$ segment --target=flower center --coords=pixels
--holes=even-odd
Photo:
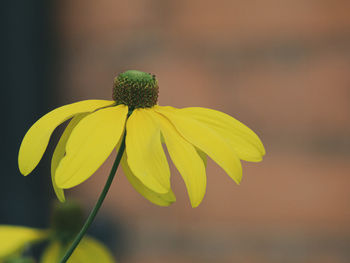
[[[122,104],[128,105],[131,108],[143,108],[155,106],[157,102],[159,87],[155,75],[135,70],[129,70],[120,74],[114,79],[113,98],[116,101],[117,105]]]

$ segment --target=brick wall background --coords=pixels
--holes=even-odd
[[[119,222],[126,235],[125,249],[118,255],[122,263],[144,262],[205,262],[280,263],[291,262],[344,263],[350,261],[350,158],[350,2],[343,0],[277,0],[255,1],[231,0],[132,0],[128,1],[102,0],[59,1],[56,6],[56,19],[62,46],[60,84],[63,103],[92,98],[111,98],[112,78],[120,72],[129,69],[138,69],[156,74],[160,84],[160,105],[210,107],[226,112],[245,123],[260,135],[267,149],[267,155],[262,163],[243,163],[244,178],[241,186],[236,186],[218,166],[210,161],[208,165],[208,184],[206,197],[198,209],[191,209],[183,182],[172,165],[172,183],[178,201],[169,208],[156,207],[146,201],[134,191],[120,172],[114,183],[101,213],[110,217],[112,222]],[[84,201],[86,207],[92,207],[111,167],[112,156],[90,180],[69,192],[75,197]]]

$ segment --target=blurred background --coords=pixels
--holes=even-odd
[[[85,99],[111,99],[113,78],[119,73],[128,69],[136,69],[156,74],[160,87],[159,104],[178,107],[199,106],[217,109],[232,115],[253,129],[262,139],[268,152],[262,163],[243,163],[243,181],[239,187],[213,162],[209,161],[207,170],[208,180],[207,193],[202,204],[196,209],[191,208],[183,181],[172,164],[172,185],[178,201],[168,208],[157,207],[144,199],[130,186],[120,170],[91,232],[106,243],[121,262],[129,263],[186,262],[288,263],[292,262],[343,263],[350,262],[350,17],[350,2],[343,0],[277,0],[255,1],[231,0],[137,0],[123,1],[101,0],[50,1],[17,0],[4,1],[1,13],[4,27],[1,44],[4,57],[1,61],[3,126],[1,133],[2,156],[1,160],[0,223],[43,227],[47,225],[48,213],[54,197],[49,176],[50,157],[62,127],[56,132],[43,160],[30,177],[22,178],[17,167],[17,155],[20,143],[26,131],[39,117],[58,106]],[[82,202],[87,211],[92,208],[104,184],[115,156],[113,154],[96,174],[83,184],[66,192],[68,196]]]

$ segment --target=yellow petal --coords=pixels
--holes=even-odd
[[[109,251],[107,247],[106,247],[100,242],[90,237],[85,237],[72,255],[71,263],[97,263],[95,262],[104,263],[114,263],[115,261],[112,255]]]
[[[158,193],[168,193],[170,188],[170,172],[166,157],[161,144],[160,133],[160,128],[155,122],[149,112],[149,109],[136,109],[129,118],[127,122],[126,148],[127,156],[127,161],[132,172],[146,187]]]
[[[203,123],[207,126],[214,130],[221,136],[226,139],[227,143],[236,151],[240,159],[248,161],[255,161],[253,162],[261,161],[263,156],[265,155],[265,150],[263,145],[261,141],[257,135],[250,129],[248,127],[232,117],[222,112],[210,109],[197,107],[188,108],[180,109],[181,112]]]
[[[113,107],[105,108],[91,114],[82,119],[73,130],[67,141],[66,148],[66,154],[60,162],[56,170],[55,177],[57,186],[64,189],[73,187],[88,179],[102,164],[108,157],[117,144],[124,131],[126,117],[128,112],[128,107],[123,105]]]
[[[56,169],[59,163],[66,153],[66,149],[65,151],[67,141],[72,131],[82,118],[83,118],[89,114],[87,113],[81,113],[83,114],[78,114],[74,116],[65,129],[56,147],[52,157],[51,166],[51,175],[53,187],[57,197],[59,201],[63,202],[65,201],[64,190],[56,185],[55,178],[54,180],[55,176]]]
[[[40,263],[58,263],[60,259],[60,257],[63,257],[63,253],[65,249],[58,243],[60,242],[53,242],[49,244],[43,252],[41,258]],[[71,262],[69,259],[68,262]]]
[[[47,233],[44,231],[20,226],[16,226],[2,225],[0,228],[0,259],[1,259],[10,255],[25,247],[27,245],[33,242],[45,239],[47,237]]]
[[[94,263],[98,262],[103,263],[111,263],[115,262],[112,255],[111,254],[107,248],[100,242],[94,239],[89,237],[85,237],[82,241],[80,245],[76,250],[72,256],[72,263]]]
[[[144,186],[140,180],[136,178],[130,169],[129,165],[127,163],[126,153],[125,152],[122,158],[121,163],[125,175],[130,183],[138,193],[139,193],[145,198],[151,202],[157,205],[162,206],[168,206],[177,200],[174,194],[171,189],[168,193],[163,194],[157,193]]]
[[[205,194],[206,188],[206,177],[205,166],[203,160],[199,155],[195,147],[186,140],[180,135],[172,124],[162,115],[154,112],[153,115],[158,121],[161,128],[162,135],[164,136],[165,142],[170,156],[185,182],[190,199],[192,207],[197,207],[201,202]]]
[[[186,140],[204,152],[226,171],[227,174],[238,184],[240,183],[242,175],[242,169],[240,161],[237,154],[215,130],[209,128],[202,122],[200,122],[177,109],[169,107],[154,106],[154,110],[165,116],[174,125],[177,130]]]
[[[42,117],[36,122],[33,125],[28,131],[24,137],[19,150],[18,161],[20,172],[24,175],[28,175],[37,165],[41,159],[45,151],[52,133],[56,127],[73,116],[79,113],[96,111],[94,110],[111,105],[115,102],[112,101],[100,100],[86,100],[63,106],[56,109],[48,113]]]
[[[84,237],[67,262],[70,263],[114,263],[115,261],[112,255],[109,251],[107,247],[106,247],[100,242],[90,237]],[[40,263],[58,263],[63,255],[62,251],[63,253],[68,248],[64,248],[57,242],[53,242],[47,247],[43,253]]]

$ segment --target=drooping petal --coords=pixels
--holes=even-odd
[[[81,119],[88,115],[88,113],[81,113],[83,114],[78,114],[74,116],[65,129],[56,147],[52,157],[51,166],[51,175],[53,187],[57,197],[59,201],[63,202],[65,201],[64,190],[56,185],[55,179],[55,173],[58,165],[62,158],[65,156],[66,152],[66,144],[69,137],[71,133],[75,127],[79,122]]]
[[[87,112],[91,112],[101,108],[109,106],[113,104],[113,101],[99,100],[87,100],[66,105],[58,108],[48,113],[42,117],[36,122],[33,125],[26,134],[23,139],[19,150],[18,161],[20,172],[24,175],[28,175],[37,165],[41,159],[45,151],[52,133],[56,127],[73,116],[80,113]]]
[[[191,107],[189,108],[180,109],[180,111],[202,122],[207,126],[214,130],[223,137],[225,138],[230,145],[237,153],[242,160],[257,162],[262,160],[262,158],[265,154],[265,150],[263,145],[261,141],[257,135],[250,129],[248,127],[232,117],[222,112],[210,109],[198,107]]]
[[[158,113],[154,112],[153,114],[154,118],[158,121],[161,128],[161,132],[164,137],[165,142],[170,156],[176,167],[180,173],[186,185],[190,199],[192,207],[197,207],[201,202],[205,194],[206,188],[206,178],[205,165],[202,158],[199,155],[195,147],[182,137],[178,132],[175,127],[171,124],[167,118],[162,115]]]
[[[214,130],[209,128],[202,122],[198,121],[177,109],[170,107],[154,106],[154,110],[166,117],[174,125],[177,130],[186,140],[204,152],[226,171],[227,174],[238,184],[240,183],[242,175],[242,169],[241,164],[236,152],[228,145],[224,138]]]
[[[168,206],[176,201],[176,198],[174,194],[171,189],[168,193],[163,194],[157,193],[153,191],[148,188],[137,178],[135,176],[130,169],[129,165],[127,163],[127,159],[126,154],[125,152],[122,158],[121,163],[125,175],[130,183],[138,193],[151,202],[157,205],[162,206]]]
[[[2,225],[0,228],[0,262],[1,259],[10,255],[20,250],[30,243],[38,241],[47,238],[47,233],[44,231],[30,228],[26,227],[18,226]]]
[[[168,193],[170,188],[170,172],[166,157],[161,144],[160,133],[160,128],[149,113],[149,109],[135,109],[127,121],[126,136],[126,143],[127,161],[132,172],[146,187],[158,193]]]
[[[117,144],[124,131],[126,117],[128,112],[128,107],[123,105],[113,107],[105,108],[91,114],[82,119],[73,130],[67,141],[66,148],[66,154],[60,162],[56,170],[55,177],[57,186],[64,189],[73,187],[88,179],[102,164],[108,157]]]
[[[100,242],[90,237],[84,237],[80,244],[75,250],[69,259],[67,263],[114,263],[115,261],[112,255],[109,251],[107,247],[106,247]],[[43,253],[42,257],[40,261],[42,263],[58,263],[62,256],[62,250],[64,251],[68,248],[64,248],[57,242],[53,242],[47,247]]]

